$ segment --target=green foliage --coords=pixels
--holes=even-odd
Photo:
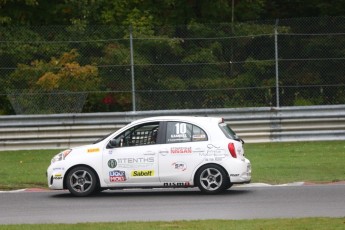
[[[46,1],[30,0],[7,0],[0,2],[1,15],[0,16],[0,24],[11,25],[61,25],[82,24],[89,25],[93,24],[134,25],[144,25],[149,23],[155,26],[168,25],[166,24],[175,25],[187,24],[192,21],[203,23],[208,23],[231,22],[233,16],[236,22],[252,20],[300,17],[335,16],[343,15],[345,4],[343,1],[330,2],[323,0],[315,0],[311,1],[299,0],[284,2],[277,0],[248,0],[234,1],[234,9],[232,9],[232,1],[218,0],[220,1],[204,0],[181,1],[179,0],[162,0],[158,2],[153,0],[99,0],[95,1],[83,0]]]
[[[318,95],[314,96],[316,97],[311,97],[307,94],[306,96],[303,96],[303,92],[297,92],[295,94],[294,104],[292,105],[299,106],[304,106],[319,105],[323,103],[322,97]],[[302,95],[300,94],[302,93]]]
[[[195,50],[192,50],[195,52],[192,52],[181,61],[184,63],[212,63],[216,62],[217,58],[213,55],[212,50],[208,48],[199,48]]]
[[[38,60],[33,61],[30,65],[19,64],[17,69],[10,75],[9,84],[12,89],[9,93],[9,99],[17,113],[48,113],[75,112],[80,112],[85,99],[84,96],[87,91],[97,90],[99,87],[100,79],[97,67],[90,65],[81,66],[76,60],[78,56],[77,50],[72,50],[68,53],[64,53],[58,58],[53,57],[49,62]],[[78,92],[78,95],[68,95],[69,92]]]
[[[241,0],[243,1],[238,1],[236,5],[234,10],[237,12],[235,14],[236,20],[243,21],[258,19],[259,19],[261,14],[265,11],[265,6],[266,0],[254,0],[256,1],[250,0]]]
[[[304,11],[310,16],[339,15],[345,7],[344,3],[330,3],[322,0],[308,1],[297,0],[284,3],[280,1],[256,0],[233,1],[234,9],[231,1],[218,1],[204,0],[198,1],[162,0],[158,2],[153,0],[101,0],[97,1],[81,0],[45,1],[29,0],[9,0],[0,2],[0,46],[1,70],[0,102],[2,106],[0,113],[9,114],[14,112],[5,96],[10,89],[21,89],[28,93],[38,89],[50,92],[62,90],[71,91],[88,91],[86,112],[124,110],[130,108],[131,94],[131,68],[129,39],[129,31],[133,36],[135,86],[138,91],[138,102],[144,102],[142,109],[162,109],[248,106],[274,106],[275,91],[271,89],[275,86],[274,54],[274,39],[275,19],[290,16],[303,16]],[[343,89],[335,87],[318,95],[320,90],[302,89],[296,97],[296,91],[288,86],[339,85],[343,84],[344,50],[341,46],[344,39],[342,35],[320,36],[292,36],[295,34],[328,32],[332,28],[336,31],[343,31],[343,18],[324,18],[312,23],[308,21],[279,21],[278,26],[279,73],[284,105],[333,104],[343,103]],[[52,63],[73,50],[77,51],[79,56],[64,65]],[[110,96],[116,103],[111,106],[102,102]],[[118,100],[118,93],[122,93],[126,99]],[[314,59],[307,63],[303,63],[303,59]],[[152,93],[158,98],[152,103]],[[162,92],[153,92],[165,89],[167,96]],[[214,92],[207,91],[215,86]],[[17,25],[29,25],[24,28]],[[235,20],[231,21],[233,15]]]
[[[87,113],[88,112],[102,111],[107,112],[125,111],[129,111],[132,109],[131,92],[120,92],[116,93],[98,92],[90,92],[86,101],[82,111]]]
[[[4,59],[0,66],[13,67],[20,63],[26,63],[31,62],[33,58],[38,57],[42,59],[48,60],[51,56],[55,54],[65,46],[61,45],[58,46],[46,43],[41,35],[28,27],[0,27],[0,35],[3,42],[1,43],[0,56]]]
[[[117,42],[114,42],[110,43],[104,47],[104,58],[103,56],[102,64],[110,64],[115,63],[121,65],[129,65],[130,63],[130,52],[129,47],[124,46],[124,45]]]
[[[11,76],[10,81],[11,87],[15,89],[24,82],[26,84],[24,88],[33,89],[37,89],[45,91],[61,90],[76,91],[85,91],[97,89],[100,81],[97,68],[91,65],[80,66],[80,65],[76,60],[78,54],[75,49],[67,53],[65,53],[58,58],[53,57],[49,62],[38,60],[33,61],[30,65],[19,64],[18,67]]]
[[[154,34],[153,25],[153,18],[148,11],[141,11],[136,8],[134,8],[127,16],[127,17],[123,22],[124,25],[129,27],[131,26],[136,29],[133,30],[133,36],[136,37],[151,36]]]
[[[182,80],[182,79],[177,76],[168,76],[168,77],[164,79],[160,82],[162,86],[162,89],[173,90],[185,90],[187,87],[186,82]]]

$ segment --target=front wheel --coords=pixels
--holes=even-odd
[[[197,183],[196,183],[201,191],[208,194],[215,194],[223,191],[231,187],[230,181],[225,171],[220,166],[216,165],[205,165],[198,170],[196,177]]]
[[[90,169],[91,168],[80,166],[82,167],[78,167],[74,168],[68,173],[67,178],[66,184],[68,189],[73,195],[78,196],[87,196],[91,194],[96,191],[97,185],[97,181],[95,173]]]

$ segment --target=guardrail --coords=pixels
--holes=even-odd
[[[248,143],[267,142],[306,141],[329,140],[345,140],[345,105],[334,105],[331,106],[282,107],[278,108],[271,107],[249,108],[223,109],[181,110],[150,111],[134,112],[102,113],[74,114],[36,115],[24,115],[0,116],[0,150],[39,149],[54,149],[67,148],[91,143],[108,133],[113,132],[134,120],[145,117],[171,115],[214,116],[223,117],[225,120],[233,129],[240,136]]]

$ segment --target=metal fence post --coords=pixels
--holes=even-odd
[[[278,27],[279,19],[276,19],[275,27],[274,31],[275,43],[275,65],[276,83],[276,107],[280,108],[279,95],[279,77],[278,60]]]
[[[135,112],[136,110],[135,89],[135,82],[134,67],[134,63],[133,46],[133,40],[132,27],[131,25],[129,29],[130,33],[130,53],[131,71],[131,75],[132,93],[132,111]]]

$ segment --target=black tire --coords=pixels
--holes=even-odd
[[[95,174],[90,168],[82,166],[78,167],[76,167],[71,170],[68,174],[66,180],[66,185],[71,194],[72,194],[79,197],[87,196],[93,193],[98,190],[97,185],[98,184],[96,175]]]
[[[225,191],[226,190],[232,187],[234,185],[231,183],[227,183],[229,184],[225,187]]]
[[[223,168],[217,165],[206,165],[201,167],[198,171],[196,175],[196,183],[199,188],[203,193],[210,194],[216,194],[222,192],[231,187],[231,184],[228,176]]]

